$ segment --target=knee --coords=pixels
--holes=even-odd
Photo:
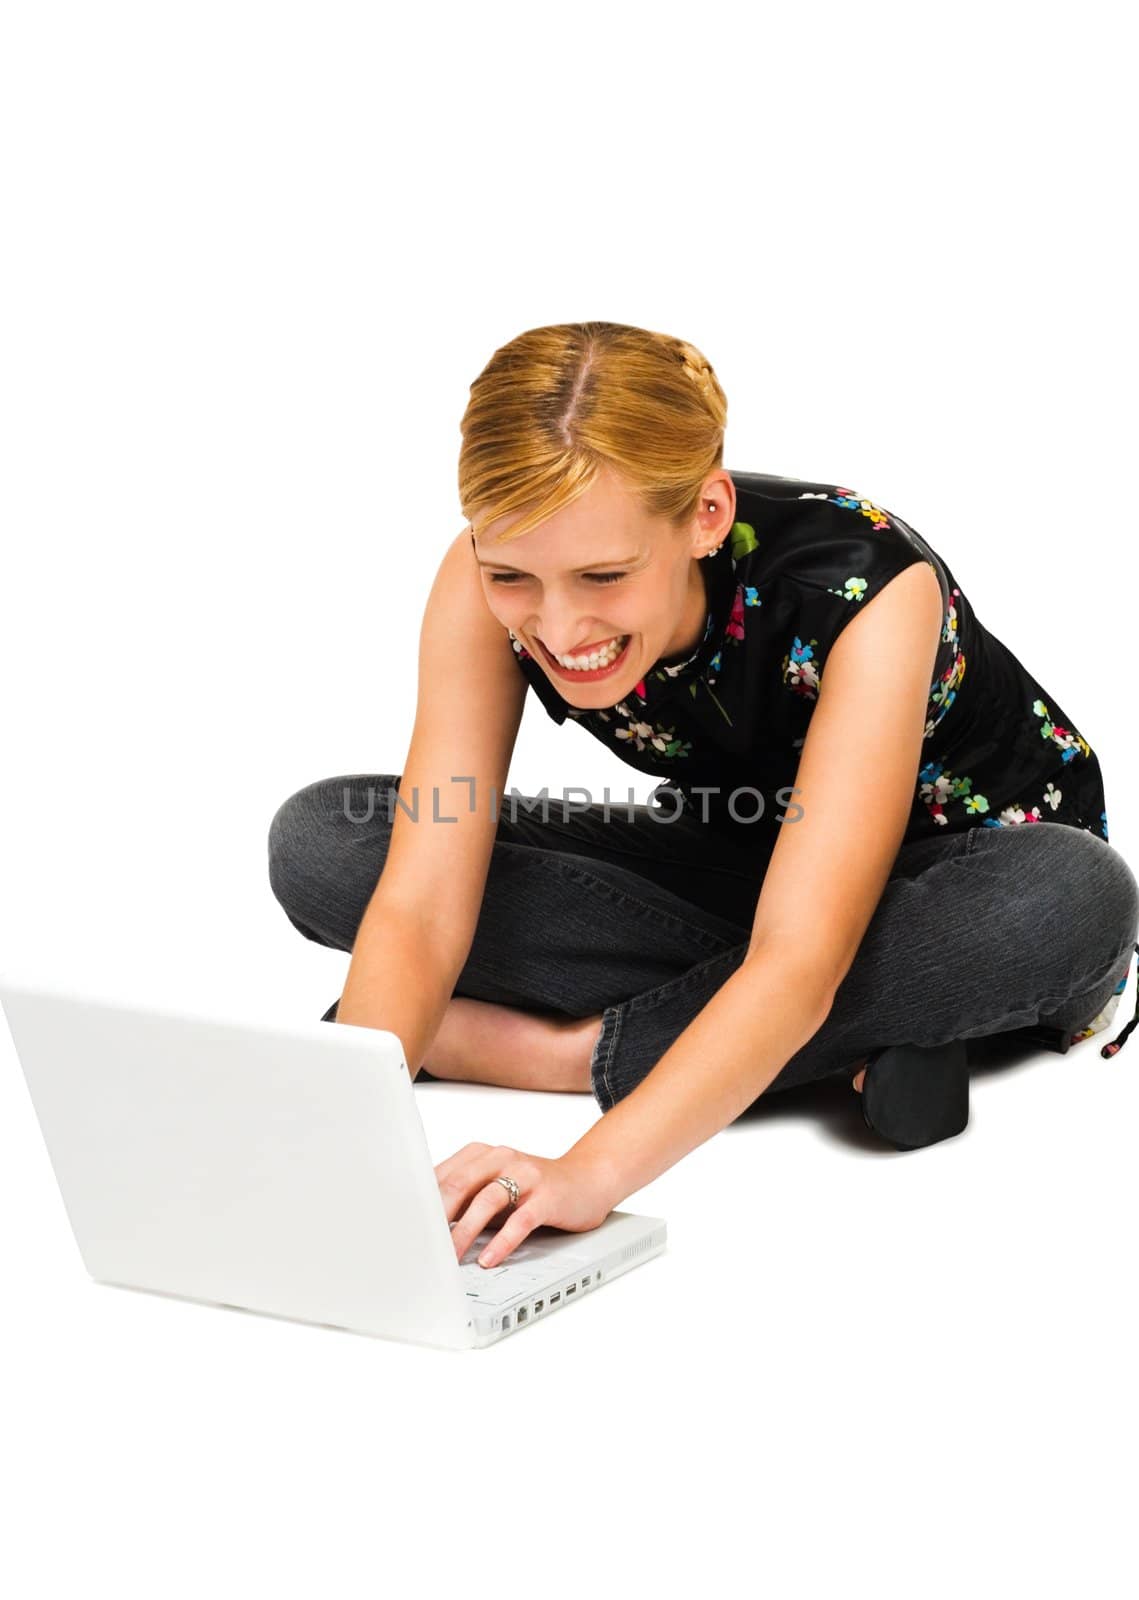
[[[1139,934],[1139,883],[1121,852],[1091,831],[1057,824],[1061,831],[1060,839],[1047,841],[1053,845],[1052,870],[1046,877],[1042,901],[1023,907],[1034,923],[1033,938],[1048,941],[1051,933],[1069,963],[1078,962],[1082,969],[1108,972],[1133,947]]]
[[[1107,880],[1104,896],[1109,924],[1114,927],[1128,949],[1133,948],[1139,937],[1139,883],[1131,867],[1118,850],[1099,838],[1096,843],[1104,845],[1108,854],[1106,859],[1101,856],[1104,875]],[[1087,837],[1097,839],[1090,832]]]
[[[304,866],[315,850],[322,809],[322,795],[326,784],[321,780],[305,786],[288,797],[276,810],[269,827],[267,845],[269,879],[274,895],[286,910],[293,903]]]
[[[279,806],[270,822],[267,844],[269,878],[274,895],[286,910],[295,909],[304,901],[310,884],[326,877],[339,839],[356,834],[360,826],[375,819],[384,822],[387,817],[387,791],[398,786],[399,774],[348,775],[316,780],[293,793]]]
[[[1071,830],[1079,835],[1083,874],[1083,911],[1085,928],[1090,930],[1100,923],[1119,945],[1133,944],[1139,931],[1139,884],[1129,864],[1118,850],[1093,832],[1082,830]]]

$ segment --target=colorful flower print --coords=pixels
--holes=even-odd
[[[692,748],[690,741],[678,739],[674,729],[662,728],[642,720],[624,702],[620,702],[612,710],[625,720],[624,726],[615,726],[613,731],[615,739],[642,752],[650,748],[662,755],[670,757],[687,756]],[[608,722],[613,720],[607,711],[599,710],[595,714],[601,721]]]
[[[754,527],[746,522],[738,521],[733,524],[729,534],[730,546],[730,554],[734,562],[741,559],[752,551],[758,549],[759,544]]]
[[[1033,702],[1032,712],[1043,721],[1040,731],[1042,737],[1051,739],[1062,751],[1062,760],[1066,762],[1073,760],[1077,754],[1081,753],[1086,757],[1091,755],[1091,749],[1087,742],[1077,733],[1056,725],[1051,722],[1046,704],[1042,700],[1038,699]]]
[[[742,641],[744,636],[743,609],[744,611],[742,586],[737,586],[730,616],[726,628],[726,636],[730,639],[737,641]]]
[[[957,777],[938,762],[932,760],[921,768],[918,775],[919,786],[918,793],[936,824],[946,825],[948,821],[944,807],[949,801],[962,799],[965,812],[970,814],[987,812],[989,808],[987,799],[982,795],[972,794],[972,779],[968,777]]]
[[[942,642],[956,642],[958,633],[958,617],[955,599],[960,596],[960,591],[957,587],[951,590],[946,616],[946,620],[941,636]]]
[[[935,709],[927,720],[923,738],[929,738],[948,711],[956,697],[957,691],[965,674],[966,660],[964,652],[959,650],[954,660],[942,675],[931,694],[928,704]]]
[[[889,521],[885,512],[869,501],[859,497],[854,492],[840,489],[836,492],[835,503],[845,508],[856,510],[871,521],[871,525],[876,528],[889,528]],[[821,498],[830,498],[823,495]]]
[[[789,653],[783,657],[782,668],[784,685],[795,693],[812,700],[816,699],[819,686],[819,677],[814,655],[814,647],[819,641],[813,637],[807,646],[797,636]]]
[[[828,592],[848,600],[861,601],[869,587],[866,579],[861,577],[850,577],[845,580],[844,588],[828,588]]]

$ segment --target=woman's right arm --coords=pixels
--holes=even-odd
[[[409,749],[403,766],[386,861],[359,927],[336,1021],[390,1030],[400,1039],[411,1077],[415,1076],[437,1032],[472,943],[481,906],[498,820],[491,812],[491,790],[499,809],[527,691],[503,628],[488,610],[466,527],[445,553],[427,601],[419,639],[417,707]]]

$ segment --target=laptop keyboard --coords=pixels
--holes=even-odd
[[[460,1263],[460,1270],[465,1287],[469,1289],[476,1289],[485,1284],[491,1283],[507,1272],[507,1263],[500,1263],[497,1267],[484,1268],[476,1262]]]
[[[496,1268],[485,1269],[476,1263],[460,1265],[464,1290],[467,1296],[489,1305],[503,1305],[517,1296],[537,1291],[551,1281],[551,1274],[520,1268],[510,1270],[505,1263]]]
[[[481,1266],[474,1259],[496,1235],[485,1230],[468,1245],[464,1260],[460,1265],[464,1270],[469,1266],[484,1279],[489,1279],[498,1274],[526,1264],[545,1263],[552,1264],[554,1256],[549,1240],[532,1234],[515,1246],[507,1258],[496,1266],[489,1269]]]
[[[517,1245],[506,1260],[490,1268],[483,1267],[474,1258],[495,1235],[489,1230],[484,1230],[468,1247],[467,1254],[472,1258],[458,1263],[465,1295],[490,1305],[501,1305],[518,1295],[536,1292],[563,1277],[571,1277],[587,1265],[581,1257],[562,1255],[556,1258],[550,1248],[549,1237],[541,1230],[537,1230]]]

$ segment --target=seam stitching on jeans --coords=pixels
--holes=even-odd
[[[1005,1021],[1009,1015],[1016,1015],[1025,1010],[1035,1008],[1036,1014],[1054,1012],[1090,989],[1108,981],[1109,977],[1118,972],[1117,963],[1123,960],[1126,953],[1135,947],[1131,943],[1111,965],[1109,971],[1100,975],[1093,984],[1090,977],[1084,977],[1072,986],[1068,995],[1033,997],[1020,1006],[1006,1010],[1002,1015]],[[1013,1031],[995,1028],[992,1023],[985,1023],[984,1027],[987,1032]],[[1127,972],[1130,968],[1130,960],[1128,962]],[[1014,1023],[1014,1027],[1022,1025]],[[998,1017],[995,1021],[1003,1020]]]
[[[611,1044],[612,1028],[608,1014],[616,1008],[607,1006],[602,1008],[601,1017],[601,1027],[591,1053],[590,1063],[591,1081],[591,1091],[597,1093],[595,1085],[599,1077],[604,1084],[606,1072],[606,1065]]]
[[[742,941],[716,954],[685,972],[651,989],[640,992],[624,1003],[627,1010],[631,1013],[644,1007],[658,1004],[663,999],[668,999],[677,993],[682,993],[689,987],[705,981],[707,967],[713,963],[746,948],[748,941]]]
[[[559,858],[555,853],[547,853],[541,858],[570,876],[587,881],[589,886],[630,905],[656,920],[669,924],[700,941],[712,941],[709,954],[715,955],[734,947],[728,939],[670,912],[641,900],[626,890],[610,883],[599,875]]]
[[[609,1070],[612,1063],[621,1026],[622,1016],[622,1008],[617,1006],[614,1010],[614,1021],[613,1030],[605,1062],[604,1073],[604,1081],[611,1108],[615,1102],[615,1098],[609,1076]]]

